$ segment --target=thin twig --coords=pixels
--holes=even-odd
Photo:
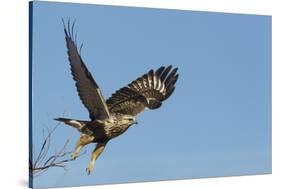
[[[33,156],[29,161],[29,167],[30,175],[35,177],[40,175],[45,172],[50,168],[58,167],[59,168],[63,168],[65,172],[66,171],[67,171],[66,167],[66,163],[74,160],[70,158],[65,158],[72,153],[66,151],[69,140],[67,140],[58,152],[59,153],[55,152],[53,154],[48,157],[46,156],[50,153],[49,151],[50,149],[51,139],[53,135],[60,123],[59,123],[55,125],[55,127],[51,130],[47,129],[48,133],[45,137],[44,131],[43,130],[43,135],[44,139],[38,155],[37,156],[33,154]],[[80,154],[77,158],[85,154],[86,152],[85,150],[84,152]]]

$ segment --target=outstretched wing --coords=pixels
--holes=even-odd
[[[163,66],[156,71],[152,70],[132,82],[127,86],[120,89],[113,94],[106,102],[108,106],[110,112],[115,113],[129,114],[134,116],[143,111],[146,107],[150,109],[155,109],[160,107],[163,101],[167,99],[173,92],[175,88],[175,84],[177,80],[179,75],[177,73],[177,68],[172,69],[172,66],[165,67]]]
[[[72,24],[70,29],[70,23],[68,20],[68,24],[67,29],[64,23],[64,28],[66,43],[68,51],[68,56],[70,63],[72,75],[76,83],[76,87],[80,98],[85,107],[87,108],[90,114],[90,119],[104,119],[109,117],[110,115],[108,108],[97,84],[85,65],[77,49],[77,44],[73,40],[73,31],[75,23]]]

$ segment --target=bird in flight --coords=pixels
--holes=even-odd
[[[71,156],[72,160],[76,159],[81,149],[85,146],[91,143],[96,143],[96,146],[91,155],[91,159],[87,169],[86,169],[89,175],[93,172],[94,165],[97,159],[103,151],[107,143],[112,139],[122,134],[131,126],[137,123],[136,116],[144,110],[147,109],[156,109],[160,107],[163,101],[165,101],[175,91],[175,84],[179,76],[177,72],[178,69],[171,66],[163,66],[155,70],[151,70],[122,88],[113,93],[111,97],[105,100],[98,85],[84,63],[81,57],[81,45],[79,51],[77,46],[76,37],[73,33],[75,22],[71,25],[69,20],[66,27],[64,22],[64,29],[68,58],[70,63],[72,76],[73,76],[79,97],[89,113],[90,120],[86,121],[66,118],[56,118],[55,120],[62,122],[77,129],[81,134],[74,151]]]

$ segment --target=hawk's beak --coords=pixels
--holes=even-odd
[[[138,124],[138,121],[135,121],[135,124]]]

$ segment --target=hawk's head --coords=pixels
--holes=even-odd
[[[134,124],[137,124],[137,121],[135,117],[131,115],[122,115],[119,120],[118,123],[119,121],[119,125],[124,125],[125,127],[125,125],[129,127],[130,126]]]

